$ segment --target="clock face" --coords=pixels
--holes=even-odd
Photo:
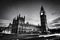
[[[43,15],[43,13],[40,14]]]

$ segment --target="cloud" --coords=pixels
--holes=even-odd
[[[59,6],[55,6],[53,9],[53,11],[52,15],[60,16],[60,4]]]
[[[0,26],[4,26],[7,27],[11,21],[10,20],[0,19]]]
[[[54,19],[51,24],[51,27],[59,27],[60,25],[60,17],[59,17],[55,19]]]
[[[53,23],[60,23],[60,17],[59,17],[55,19],[54,18]]]
[[[5,27],[8,26],[4,23],[0,23],[0,27]]]
[[[60,26],[60,24],[55,24],[55,26]]]

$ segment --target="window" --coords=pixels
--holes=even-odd
[[[43,15],[43,13],[40,14]]]

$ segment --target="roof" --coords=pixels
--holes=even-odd
[[[30,24],[19,24],[22,26],[31,26],[35,27],[39,27],[41,26]]]

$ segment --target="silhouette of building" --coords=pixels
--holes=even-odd
[[[20,14],[16,17],[18,18],[14,18],[12,24],[10,24],[11,26],[11,32],[14,33],[19,33],[17,34],[22,33],[28,33],[39,32],[43,34],[47,31],[46,30],[47,23],[45,11],[43,7],[44,6],[41,6],[40,15],[41,21],[41,25],[42,26],[38,25],[29,24],[29,22],[25,23],[25,16],[23,17],[20,16]]]
[[[18,17],[17,15],[17,19],[15,18],[13,19],[12,28],[12,33],[17,33],[18,27],[21,25],[19,24],[24,24],[25,20],[25,15],[23,19],[23,17],[20,17],[20,13]]]
[[[0,32],[5,31],[3,30],[8,29],[8,27],[0,27]]]
[[[39,25],[37,25],[29,24],[29,22],[25,23],[25,16],[23,17],[20,16],[20,13],[18,17],[17,15],[17,19],[15,18],[13,19],[12,28],[12,33],[19,33],[17,34],[22,33],[29,33],[36,32],[40,29],[38,29]]]
[[[46,27],[47,23],[45,11],[42,5],[41,7],[40,14],[41,26],[41,31],[43,35],[46,31]]]

